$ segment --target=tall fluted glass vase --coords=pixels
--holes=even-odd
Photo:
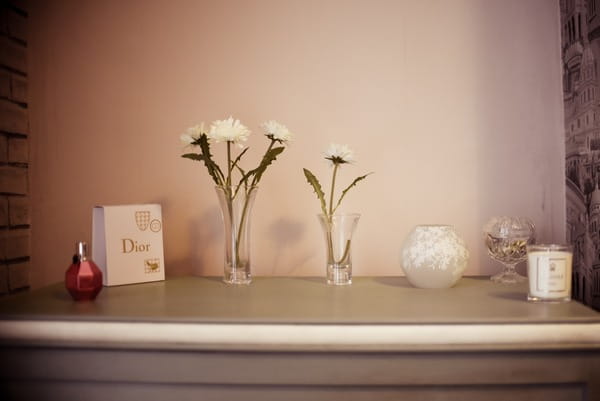
[[[318,215],[325,236],[326,254],[327,259],[326,272],[327,283],[331,285],[348,285],[352,283],[352,259],[351,255],[352,237],[359,220],[361,214],[336,214],[329,216],[322,214]]]
[[[250,237],[251,216],[252,208],[258,187],[241,185],[239,186],[217,186],[216,190],[218,197],[224,226],[225,240],[224,281],[229,284],[251,284],[251,279]]]

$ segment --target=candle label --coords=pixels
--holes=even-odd
[[[565,292],[567,289],[567,259],[565,258],[553,256],[539,256],[537,259],[537,269],[536,286],[537,291],[542,291],[551,293],[556,292]]]

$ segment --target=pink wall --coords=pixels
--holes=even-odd
[[[321,153],[330,141],[347,143],[357,151],[357,163],[342,170],[342,181],[367,171],[376,172],[349,195],[343,209],[363,213],[355,238],[355,275],[400,275],[400,244],[414,225],[421,223],[453,223],[473,252],[468,274],[490,274],[500,269],[486,257],[481,238],[481,226],[494,214],[529,215],[537,225],[542,241],[564,240],[564,184],[558,3],[544,0],[528,1],[311,1],[81,1],[34,1],[30,8],[30,81],[32,236],[32,285],[37,286],[63,279],[76,239],[91,239],[91,210],[97,204],[161,202],[163,209],[167,274],[221,275],[222,271],[222,232],[212,183],[201,165],[180,158],[179,134],[191,124],[234,116],[255,131],[250,141],[252,158],[257,158],[264,143],[257,125],[268,119],[280,120],[296,133],[296,141],[267,173],[256,202],[253,229],[254,272],[258,275],[324,275],[324,247],[317,219],[318,203],[304,179],[301,167],[310,167],[320,178],[330,175]]]

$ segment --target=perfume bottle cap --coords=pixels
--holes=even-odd
[[[76,244],[76,254],[75,256],[77,257],[78,261],[86,261],[87,259],[87,243],[82,241],[78,241]]]

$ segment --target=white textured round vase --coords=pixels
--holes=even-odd
[[[454,286],[462,276],[469,260],[469,252],[464,242],[457,234],[453,227],[449,225],[418,225],[411,231],[404,243],[402,251],[402,267],[408,280],[413,286],[421,288],[448,288]]]

